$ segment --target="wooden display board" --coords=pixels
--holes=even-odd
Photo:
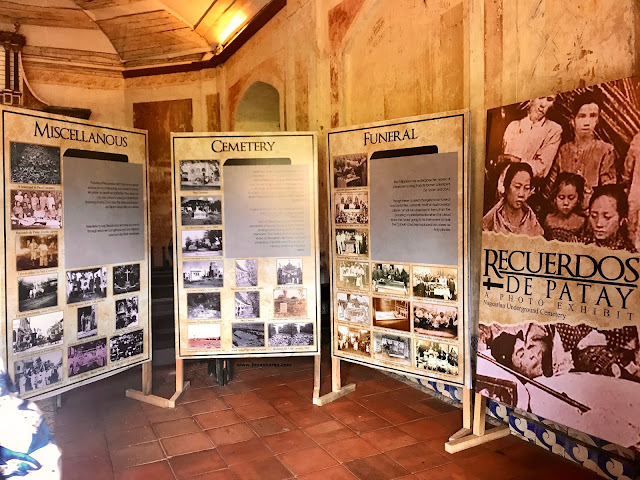
[[[460,386],[470,384],[468,299],[469,249],[468,112],[460,111],[335,129],[328,133],[330,176],[329,198],[332,233],[332,354],[335,359],[346,360],[397,373],[433,379]]]
[[[4,107],[2,111],[2,140],[4,219],[2,234],[5,255],[0,256],[2,321],[0,321],[1,352],[22,398],[47,397],[106,377],[151,359],[147,153],[147,134],[141,130],[119,128],[60,116]]]
[[[187,358],[260,357],[291,355],[319,355],[320,336],[319,269],[317,198],[317,141],[315,133],[258,133],[250,134],[228,133],[173,134],[174,254],[176,353],[178,360]]]

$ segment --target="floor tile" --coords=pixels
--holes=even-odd
[[[356,480],[357,478],[347,469],[343,465],[338,465],[333,467],[298,476],[297,478],[300,480]]]
[[[173,457],[168,460],[172,467],[177,480],[190,480],[198,475],[226,468],[227,466],[225,462],[216,450],[207,450],[207,451],[192,453]]]
[[[425,414],[416,410],[414,410],[407,406],[400,403],[395,405],[375,410],[372,410],[379,416],[393,424],[399,424],[425,418]]]
[[[236,423],[238,424],[229,425],[208,430],[205,432],[209,437],[215,446],[217,446],[246,441],[256,437],[256,435],[251,428],[250,428],[244,423]]]
[[[379,416],[371,412],[358,415],[345,417],[341,418],[340,421],[359,434],[391,426],[390,423]]]
[[[268,457],[249,462],[241,463],[236,465],[232,465],[230,468],[238,480],[280,480],[293,478],[293,474],[275,457]]]
[[[451,463],[416,473],[415,476],[420,480],[480,480],[473,472],[464,469],[455,463]]]
[[[99,432],[92,432],[91,434],[79,436],[76,441],[67,441],[59,444],[62,455],[66,457],[85,457],[93,455],[103,455],[108,453],[108,444],[103,433]]]
[[[423,441],[430,438],[445,436],[448,432],[448,429],[434,419],[425,418],[420,420],[405,423],[398,425],[399,429],[415,438],[419,441]]]
[[[456,463],[463,467],[465,470],[474,472],[481,480],[510,480],[526,472],[526,469],[514,461],[503,455],[493,452],[488,452],[465,459],[457,460]]]
[[[318,446],[309,448],[285,453],[278,456],[284,465],[294,474],[298,476],[307,473],[328,468],[332,466],[337,465],[337,461],[324,450]]]
[[[225,403],[226,403],[233,408],[233,407],[245,405],[258,402],[263,400],[256,393],[252,391],[240,393],[233,393],[223,396]]]
[[[261,437],[263,441],[274,453],[278,454],[287,452],[316,446],[316,442],[301,430],[294,430],[292,431]]]
[[[180,405],[175,408],[164,408],[152,406],[148,406],[143,409],[150,423],[158,423],[180,419],[189,417],[191,414],[184,405]]]
[[[186,418],[165,422],[152,424],[153,429],[158,437],[162,438],[193,433],[197,433],[202,431],[198,424],[191,418]]]
[[[345,467],[349,469],[355,476],[362,480],[388,480],[397,478],[409,474],[410,472],[395,462],[384,454],[368,457],[355,460],[345,463]]]
[[[368,410],[366,408],[359,404],[350,400],[344,400],[331,403],[322,407],[323,411],[326,412],[339,419],[352,416],[357,415],[368,413]]]
[[[436,452],[423,443],[416,444],[387,451],[386,455],[405,468],[412,473],[418,472],[422,470],[439,466],[452,462],[453,461]]]
[[[118,471],[132,466],[159,461],[165,458],[164,453],[158,441],[141,444],[127,447],[110,451],[111,458],[114,470]]]
[[[277,415],[278,411],[266,401],[260,400],[259,402],[236,406],[232,408],[243,420],[251,420]]]
[[[286,413],[286,417],[299,427],[308,427],[331,420],[333,418],[327,413],[323,412],[321,408],[316,406],[311,406],[304,409],[294,411]]]
[[[190,388],[183,392],[178,401],[178,404],[184,404],[197,401],[209,400],[213,400],[218,398],[218,396],[215,392],[212,387],[207,387],[205,388]]]
[[[116,474],[116,480],[175,480],[175,477],[167,461],[160,461],[158,462],[150,463],[143,465],[139,465],[122,470]]]
[[[191,477],[189,480],[237,480],[235,476],[229,468],[218,470],[205,473]]]
[[[356,435],[353,431],[336,420],[332,420],[304,428],[304,430],[311,438],[319,444],[322,444],[335,441],[354,436]]]
[[[231,408],[224,402],[223,398],[217,398],[212,400],[205,400],[193,402],[185,404],[187,411],[192,415],[196,415],[204,413],[219,411]]]
[[[260,419],[247,422],[250,427],[254,430],[257,435],[262,436],[271,435],[297,429],[297,427],[290,421],[282,415],[277,415]]]
[[[224,410],[222,411],[214,412],[198,415],[194,417],[195,419],[202,429],[206,430],[242,422],[242,420],[233,410]]]
[[[142,426],[124,430],[116,430],[110,431],[105,434],[108,446],[111,450],[123,448],[129,446],[152,441],[157,440],[157,438],[151,426]]]
[[[94,455],[74,457],[62,457],[62,469],[64,476],[64,480],[87,480],[88,472],[90,472],[90,478],[94,480],[110,480],[114,478],[112,462],[108,453],[103,453],[98,455]]]
[[[382,452],[414,444],[418,442],[415,438],[402,431],[397,427],[389,427],[365,433],[360,436]]]
[[[214,448],[214,446],[209,437],[203,432],[198,432],[185,435],[175,436],[161,439],[160,442],[168,457],[180,455],[188,453],[196,452]]]
[[[260,458],[273,456],[274,454],[264,443],[260,438],[255,438],[247,441],[218,446],[218,451],[228,465],[233,465],[250,461]]]
[[[455,460],[467,458],[487,452],[488,450],[482,445],[466,449],[453,454],[446,452],[445,445],[449,439],[449,435],[446,436],[429,438],[423,442],[435,451],[455,461]]]
[[[323,448],[329,452],[332,456],[342,463],[357,459],[379,454],[381,452],[363,439],[357,436],[356,437],[348,438],[340,440],[323,445]]]

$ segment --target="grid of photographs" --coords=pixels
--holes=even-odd
[[[376,261],[370,258],[370,197],[369,160],[366,153],[332,156],[330,168],[333,181],[331,194],[332,202],[332,231],[334,296],[334,345],[341,357],[393,369],[453,380],[459,376],[458,361],[461,337],[458,304],[458,267],[454,265],[425,265]]]

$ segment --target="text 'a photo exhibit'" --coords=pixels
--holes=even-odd
[[[3,294],[0,352],[22,398],[50,396],[105,377],[150,360],[149,257],[147,186],[147,134],[141,130],[116,128],[65,117],[3,108],[2,113],[4,188],[4,254],[1,261]]]
[[[467,143],[468,115],[465,111],[410,118],[329,131],[331,248],[333,277],[332,288],[332,356],[394,372],[435,379],[458,385],[470,385],[468,310],[468,188]]]
[[[179,358],[272,356],[283,355],[316,355],[319,351],[319,260],[317,216],[317,156],[316,135],[311,133],[263,134],[176,134],[172,135],[173,157],[174,222],[176,249],[174,271],[176,298],[176,354]]]

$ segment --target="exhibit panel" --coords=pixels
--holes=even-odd
[[[459,111],[434,115],[415,117],[333,130],[328,133],[330,215],[332,230],[332,356],[393,372],[435,379],[458,385],[470,384],[468,308],[468,200],[468,169],[467,162],[468,112]]]
[[[633,77],[533,99],[487,111],[487,146],[482,231],[482,274],[477,373],[477,389],[483,395],[625,447],[638,449],[640,434],[640,340],[638,333],[640,298],[638,293],[640,232],[640,176],[636,163],[640,155],[640,102],[640,77]]]
[[[147,183],[147,132],[134,129],[122,129],[60,116],[14,109],[2,109],[2,143],[4,182],[4,214],[3,297],[2,346],[8,369],[22,398],[51,396],[124,370],[151,359]]]
[[[319,353],[319,283],[317,143],[316,134],[296,132],[240,134],[229,133],[173,134],[174,241],[176,246],[174,254],[176,353],[179,358],[208,357],[239,357],[293,355],[314,355]]]

